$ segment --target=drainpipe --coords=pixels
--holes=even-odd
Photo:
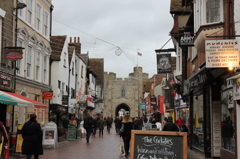
[[[226,32],[225,30],[226,35],[224,36],[230,36],[230,22],[231,22],[230,18],[231,14],[230,15],[231,10],[230,12],[231,4],[231,0],[226,0],[226,18],[225,16],[226,24],[225,22],[226,29],[225,27]],[[226,38],[229,39],[229,37]]]

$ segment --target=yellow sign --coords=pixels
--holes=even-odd
[[[2,143],[0,145],[0,158],[2,155],[2,150],[4,142],[4,137],[2,135]]]
[[[23,141],[22,134],[17,134],[17,138],[16,147],[16,152],[22,152],[22,145]]]

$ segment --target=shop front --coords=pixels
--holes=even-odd
[[[50,115],[50,119],[48,120],[55,122],[59,128],[60,126],[61,128],[61,124],[63,115],[67,115],[68,111],[67,107],[63,105],[55,104],[50,104],[49,111]]]
[[[218,92],[221,92],[221,87],[223,84],[222,76],[226,73],[226,68],[216,69],[207,69],[203,66],[197,73],[192,75],[189,79],[189,94],[185,97],[189,99],[189,112],[190,118],[189,122],[190,126],[190,148],[196,149],[205,154],[205,158],[206,157],[220,158],[220,150],[222,141],[221,138],[221,94]]]

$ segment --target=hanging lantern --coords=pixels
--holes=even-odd
[[[119,56],[122,54],[122,49],[121,51],[120,47],[117,47],[116,51],[115,52],[116,55]]]

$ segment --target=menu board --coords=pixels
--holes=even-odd
[[[183,132],[179,132],[157,131],[148,131],[136,130],[132,130],[131,135],[132,138],[130,147],[131,151],[131,159],[187,159],[187,133]]]

